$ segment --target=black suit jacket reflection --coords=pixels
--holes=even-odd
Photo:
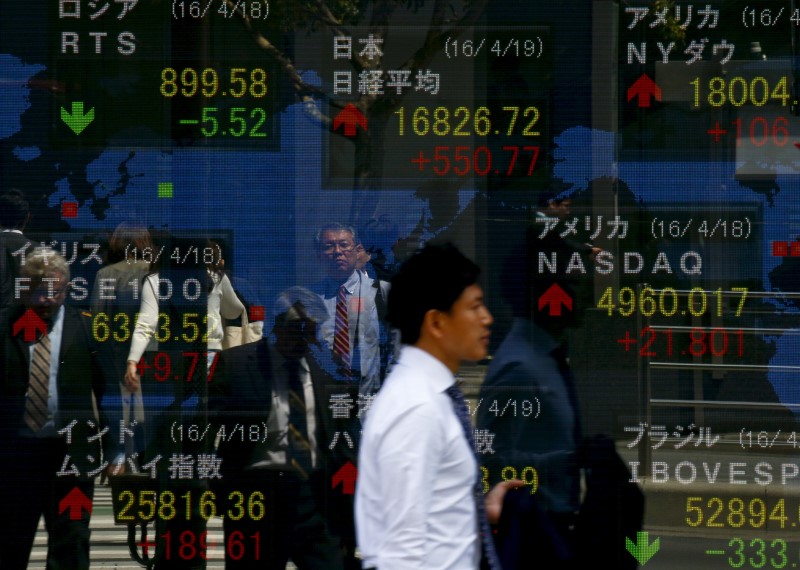
[[[216,430],[224,426],[227,437],[237,425],[242,425],[246,435],[249,425],[265,426],[268,422],[273,402],[273,349],[266,338],[258,342],[248,344],[223,351],[209,386],[209,415]],[[318,449],[316,471],[321,471],[327,481],[347,461],[356,462],[357,455],[358,423],[355,412],[359,386],[335,381],[307,351],[305,357],[309,367],[315,399],[316,439]],[[246,437],[231,437],[226,441],[220,441],[217,453],[222,459],[221,471],[225,480],[263,458],[262,442],[252,442]],[[348,418],[334,418],[330,405],[330,395],[348,393],[354,405]],[[328,448],[338,430],[340,436],[332,451]],[[353,444],[352,449],[343,434],[347,432]]]
[[[82,476],[99,467],[101,443],[99,437],[89,441],[90,436],[95,436],[104,427],[109,425],[103,407],[104,379],[97,361],[97,353],[91,330],[91,314],[66,305],[62,330],[57,379],[58,401],[58,423],[56,429],[61,429],[73,421],[77,422],[71,430],[71,441],[67,450],[73,463]],[[24,341],[24,334],[13,335],[13,325],[24,312],[24,307],[18,306],[12,314],[3,332],[0,348],[0,449],[5,457],[12,457],[19,445],[25,445],[20,433],[23,426],[26,394],[29,382],[30,344]],[[118,444],[118,426],[111,426],[102,439],[102,447],[106,460],[113,459],[122,448]],[[93,392],[98,405],[99,423],[95,417],[92,400]]]

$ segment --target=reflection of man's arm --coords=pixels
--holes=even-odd
[[[477,428],[481,430],[487,430],[494,435],[491,445],[494,452],[482,454],[482,461],[489,470],[489,481],[494,482],[514,476],[528,478],[521,474],[526,467],[535,468],[538,478],[559,477],[574,465],[575,455],[573,449],[553,450],[551,445],[546,452],[541,441],[558,435],[545,433],[540,420],[535,417],[540,413],[539,406],[544,397],[531,374],[521,363],[514,363],[505,367],[484,383],[480,395],[482,399],[478,412]],[[541,413],[553,414],[555,410],[544,408]],[[572,426],[559,426],[559,429],[572,429]],[[507,467],[514,467],[504,474],[502,470]],[[568,400],[558,404],[569,406]]]
[[[124,379],[125,383],[129,390],[134,391],[138,390],[140,383],[139,375],[136,366],[155,333],[158,317],[159,308],[152,282],[157,282],[156,277],[152,276],[146,279],[141,291],[142,297],[140,309],[131,339],[131,346],[128,357],[126,373]]]

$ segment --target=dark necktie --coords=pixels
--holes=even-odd
[[[308,437],[308,433],[305,398],[300,373],[300,363],[294,359],[286,362],[288,373],[289,403],[289,414],[288,435],[290,462],[302,477],[307,480],[312,469],[312,462],[311,447]]]
[[[490,525],[486,511],[483,494],[483,486],[480,481],[480,477],[476,477],[473,493],[477,511],[483,558],[490,570],[502,570],[495,548]],[[478,458],[473,436],[472,426],[468,408],[462,392],[454,383],[446,391],[452,402],[455,411],[464,431],[465,436],[470,447]]]
[[[38,432],[46,422],[48,417],[48,406],[51,346],[49,336],[45,333],[34,346],[30,364],[29,383],[24,416],[25,424],[34,432]]]
[[[582,435],[582,429],[576,389],[573,375],[567,359],[568,352],[565,343],[550,352],[557,363],[566,388],[570,404],[572,408],[574,417],[574,423],[573,430],[576,443],[580,443]]]

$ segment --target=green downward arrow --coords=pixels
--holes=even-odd
[[[660,539],[656,538],[652,543],[649,543],[649,532],[637,532],[637,543],[634,543],[630,538],[626,537],[626,547],[629,553],[638,561],[640,565],[644,565],[651,557],[657,553],[660,548]]]
[[[84,112],[84,102],[72,102],[72,114],[62,107],[60,116],[63,122],[66,123],[78,136],[94,119],[94,109],[89,110],[85,115]]]

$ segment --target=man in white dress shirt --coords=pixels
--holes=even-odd
[[[358,267],[359,239],[356,229],[351,226],[338,223],[329,223],[320,228],[315,237],[315,246],[319,262],[327,275],[324,280],[312,286],[312,290],[320,296],[328,311],[329,318],[320,324],[319,334],[329,354],[319,360],[337,379],[359,384],[361,394],[365,396],[373,394],[380,388],[393,352],[390,335],[385,322],[385,309],[389,286],[388,282],[372,278]],[[328,359],[332,365],[326,366]]]
[[[476,280],[480,269],[452,246],[428,246],[408,260],[393,278],[388,300],[388,319],[400,332],[403,345],[400,357],[368,412],[361,442],[356,500],[357,537],[365,568],[381,570],[410,569],[443,570],[474,570],[480,566],[482,552],[488,559],[494,555],[490,537],[480,530],[489,528],[480,522],[497,522],[505,490],[522,485],[521,481],[505,481],[487,496],[486,511],[475,489],[479,473],[470,433],[453,402],[464,402],[453,377],[462,361],[475,361],[486,357],[492,318],[483,301],[483,293]]]

